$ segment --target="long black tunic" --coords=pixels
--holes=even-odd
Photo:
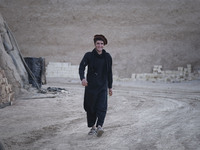
[[[87,75],[88,86],[85,87],[84,102],[84,108],[86,112],[91,112],[91,113],[95,112],[95,106],[98,94],[101,93],[103,92],[101,91],[105,91],[105,95],[107,92],[107,88],[112,88],[112,81],[113,83],[112,74],[112,58],[109,53],[108,53],[104,50],[103,50],[101,55],[99,55],[95,49],[91,52],[87,52],[84,56],[79,66],[79,72],[80,78],[81,80],[85,78],[84,74],[85,72],[85,67],[88,66]],[[104,97],[107,98],[107,96]]]

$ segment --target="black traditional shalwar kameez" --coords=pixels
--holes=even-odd
[[[79,69],[79,73],[81,81],[86,77],[84,77],[85,67],[88,66],[87,76],[88,86],[85,87],[84,102],[84,108],[87,113],[87,119],[88,127],[91,127],[95,125],[96,121],[98,121],[97,122],[96,126],[101,125],[99,126],[103,126],[103,125],[107,110],[107,93],[108,89],[112,88],[112,81],[113,83],[112,74],[112,59],[109,53],[108,53],[104,50],[103,49],[102,54],[98,54],[96,50],[95,49],[91,52],[87,52],[84,56],[80,64]]]

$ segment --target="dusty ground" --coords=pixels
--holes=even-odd
[[[122,150],[157,150],[200,150],[200,81],[193,81],[191,82],[167,84],[161,83],[152,83],[142,82],[124,83],[116,82],[114,88],[114,95],[109,98],[109,106],[104,128],[106,133],[100,138],[87,135],[88,129],[86,123],[86,116],[82,106],[83,93],[84,89],[78,84],[60,84],[52,83],[46,86],[54,86],[65,87],[68,91],[56,95],[56,98],[52,98],[28,99],[28,97],[37,97],[52,96],[52,94],[44,95],[26,93],[22,98],[17,100],[13,106],[0,109],[0,139],[7,150],[56,150],[74,150],[78,149],[85,150],[104,149],[113,150],[117,149]]]

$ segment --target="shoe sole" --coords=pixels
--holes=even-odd
[[[88,133],[88,135],[96,135],[96,133]]]
[[[92,132],[89,132],[88,135],[96,135],[96,131]]]
[[[98,132],[97,130],[97,137],[101,137],[104,132],[103,130],[99,130]]]

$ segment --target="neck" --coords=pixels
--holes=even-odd
[[[100,55],[102,54],[102,51],[98,51],[96,48],[97,53]]]

